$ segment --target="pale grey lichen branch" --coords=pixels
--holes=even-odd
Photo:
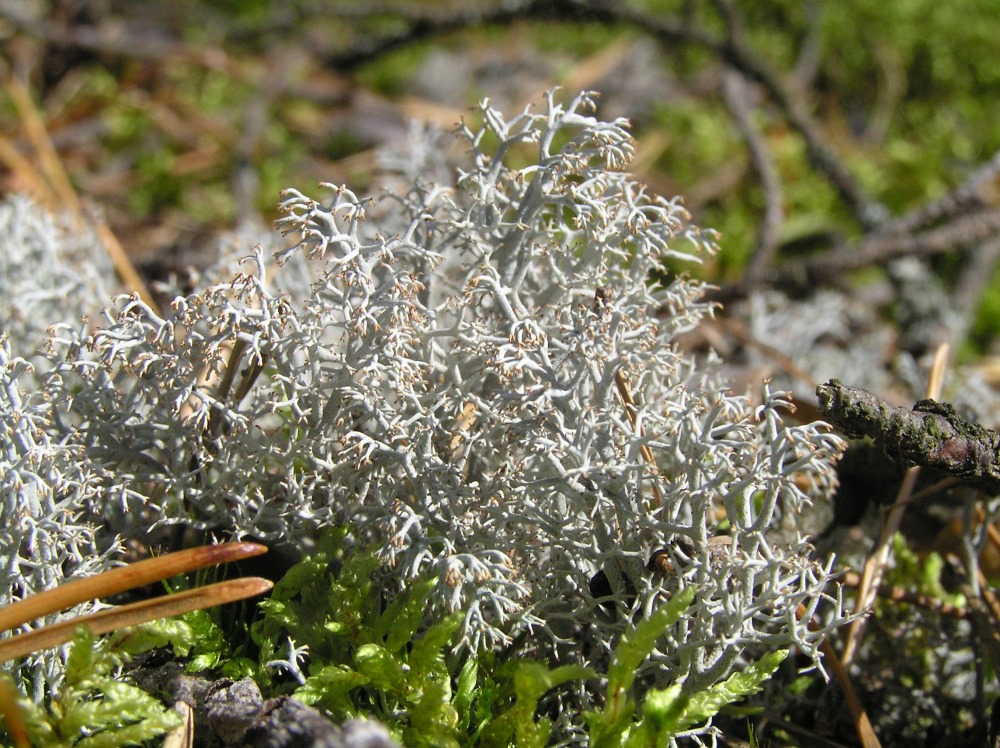
[[[57,585],[70,575],[90,574],[106,569],[120,547],[112,532],[102,533],[101,514],[137,504],[134,496],[88,455],[87,443],[71,418],[66,420],[59,407],[68,395],[51,379],[57,363],[48,329],[57,323],[71,326],[76,340],[86,333],[88,315],[97,313],[111,292],[104,279],[112,277],[111,265],[95,237],[59,217],[53,217],[22,195],[0,202],[0,607]],[[25,691],[39,703],[62,676],[62,656],[58,651],[35,654],[17,672]],[[95,603],[64,612],[63,617],[93,610]],[[86,356],[84,348],[78,344],[73,355]]]

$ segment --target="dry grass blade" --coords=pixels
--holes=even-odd
[[[91,615],[75,618],[10,638],[0,642],[0,662],[18,658],[35,651],[60,645],[69,640],[78,626],[87,626],[95,636],[150,621],[184,614],[192,611],[216,606],[262,594],[273,588],[273,582],[262,578],[250,577],[221,582],[178,593],[105,610]]]
[[[881,745],[864,708],[855,692],[846,668],[829,641],[824,641],[820,645],[825,661],[832,671],[844,694],[847,705],[855,725],[855,729],[863,748],[880,748]],[[800,605],[796,612],[797,617],[802,618],[807,614],[804,606]],[[814,630],[818,627],[811,619],[808,623],[810,630]]]
[[[632,395],[626,379],[622,371],[618,370],[615,374],[615,383],[620,397],[625,407],[626,415],[630,425],[641,436],[645,436],[642,430],[638,425],[638,408]],[[648,445],[642,444],[639,449],[644,460],[654,472],[652,485],[652,489],[656,502],[655,509],[663,506],[663,498],[655,477],[656,465],[652,452]]]
[[[866,561],[863,571],[855,605],[855,614],[860,614],[870,609],[877,593],[877,589],[890,556],[892,540],[901,523],[906,506],[913,491],[919,471],[919,467],[911,467],[905,474],[904,480],[893,506],[884,521],[877,545]],[[943,377],[949,350],[947,344],[942,344],[936,352],[929,379],[927,397],[933,399],[940,399]],[[850,624],[841,657],[845,667],[849,668],[857,649],[864,626],[864,618],[859,617]]]
[[[177,552],[123,566],[94,576],[65,583],[54,589],[30,597],[0,610],[0,631],[10,630],[24,623],[59,611],[88,600],[106,597],[185,573],[263,554],[267,551],[266,547],[257,543],[239,542],[200,547]]]
[[[133,290],[153,310],[159,312],[159,308],[141,276],[133,264],[126,251],[108,225],[102,219],[95,219],[92,227],[108,254],[123,284],[128,288]]]
[[[645,437],[644,431],[639,422],[639,409],[633,396],[627,380],[621,368],[617,368],[614,375],[614,380],[619,397],[624,407],[627,420],[633,431],[640,437]],[[653,474],[651,484],[656,504],[651,508],[656,509],[663,506],[663,498],[657,482],[657,470],[655,460],[651,450],[647,444],[642,443],[639,448],[642,459],[650,468]],[[607,286],[599,286],[595,291],[594,301],[592,307],[592,312],[600,317],[605,317],[614,299],[615,291]]]

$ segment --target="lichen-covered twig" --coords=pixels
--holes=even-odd
[[[919,400],[911,410],[892,406],[865,390],[846,386],[836,379],[817,387],[820,414],[852,437],[869,436],[880,444],[890,456],[916,464],[935,468],[964,479],[986,490],[997,491],[1000,487],[1000,433],[962,419],[951,405],[933,400]]]

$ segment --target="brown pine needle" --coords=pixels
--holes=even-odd
[[[14,176],[17,189],[25,191],[33,197],[36,201],[50,210],[54,210],[58,203],[54,190],[44,177],[34,166],[29,159],[22,155],[9,138],[0,133],[0,160]]]
[[[42,172],[62,206],[78,218],[82,218],[83,212],[79,198],[49,136],[43,119],[28,90],[15,75],[10,75],[6,82],[5,89],[16,110],[25,132],[39,160]]]
[[[78,626],[86,626],[95,636],[150,621],[184,614],[192,611],[216,606],[262,594],[273,588],[273,582],[262,578],[250,577],[221,582],[174,594],[107,609],[88,616],[78,617],[9,638],[0,642],[0,662],[18,658],[38,650],[57,646],[70,640]]]
[[[238,542],[193,548],[137,562],[89,577],[65,583],[54,589],[34,595],[0,610],[0,631],[10,630],[24,623],[65,609],[85,601],[109,596],[192,571],[263,554],[268,549],[258,543]]]
[[[17,703],[18,694],[12,685],[8,677],[5,675],[0,678],[0,713],[4,721],[4,728],[9,736],[13,741],[15,748],[30,748],[29,734],[23,712]]]
[[[102,218],[97,218],[92,221],[92,228],[105,249],[119,277],[124,285],[136,293],[150,308],[159,313],[159,308],[154,298],[123,247],[116,236]]]

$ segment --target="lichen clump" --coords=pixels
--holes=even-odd
[[[843,618],[835,594],[827,626],[811,632],[805,624],[828,593],[829,567],[812,560],[805,539],[783,548],[768,533],[775,519],[829,493],[835,480],[831,464],[843,444],[821,424],[790,426],[781,421],[787,398],[764,385],[762,403],[729,392],[708,363],[681,353],[673,341],[711,311],[699,283],[680,275],[663,282],[662,260],[695,261],[714,250],[713,235],[692,225],[679,200],[657,197],[623,171],[636,150],[625,120],[603,122],[591,115],[595,99],[586,93],[564,105],[551,93],[542,109],[507,118],[484,101],[477,126],[458,129],[470,152],[459,169],[450,169],[439,137],[419,129],[409,150],[394,157],[386,194],[374,201],[339,186],[322,202],[290,189],[283,195],[280,231],[296,240],[271,263],[258,248],[240,276],[175,300],[170,314],[159,315],[136,298],[123,299],[95,333],[62,327],[54,339],[61,356],[48,380],[48,398],[59,415],[46,428],[66,431],[118,484],[119,509],[154,510],[158,524],[185,524],[304,547],[325,524],[349,525],[358,539],[379,541],[389,588],[420,576],[435,575],[434,611],[464,613],[459,645],[471,651],[500,647],[561,661],[606,659],[621,631],[683,587],[696,587],[695,601],[662,642],[647,667],[657,679],[702,688],[725,677],[753,645],[772,650],[794,644],[818,660],[817,642]]]

